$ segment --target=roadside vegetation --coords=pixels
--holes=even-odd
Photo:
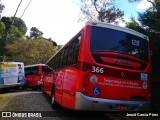
[[[45,64],[48,59],[58,50],[61,48],[61,45],[59,45],[50,38],[44,38],[43,36],[43,32],[38,29],[39,28],[33,27],[30,30],[30,36],[26,36],[27,28],[24,21],[20,18],[14,17],[5,17],[5,16],[1,18],[0,25],[0,62],[5,61],[3,62],[10,61],[18,61],[22,62],[26,65],[39,63],[43,63]]]

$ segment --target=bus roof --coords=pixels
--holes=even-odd
[[[29,67],[41,66],[45,66],[45,64],[34,64],[32,65],[23,66],[26,68]]]
[[[90,25],[91,26],[95,26],[107,28],[114,29],[120,31],[121,31],[135,35],[147,40],[149,40],[149,38],[145,35],[132,29],[130,29],[128,28],[115,25],[103,22],[99,22],[89,21],[87,22],[86,22],[85,26]]]

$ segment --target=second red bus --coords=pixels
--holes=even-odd
[[[34,90],[38,90],[36,89],[40,88],[40,86],[42,82],[42,76],[45,66],[45,64],[34,64],[32,65],[28,65],[24,67],[25,71],[26,83],[26,87],[28,88],[32,88]]]

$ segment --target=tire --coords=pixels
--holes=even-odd
[[[18,90],[23,91],[25,89],[24,86],[20,86],[19,88],[18,86]]]
[[[56,109],[60,107],[59,105],[55,100],[55,87],[52,88],[51,100],[51,104],[53,109]]]
[[[36,86],[32,88],[32,91],[37,91],[38,89],[38,87]]]
[[[46,95],[46,94],[43,88],[44,88],[44,84],[41,86],[40,87],[42,94]]]

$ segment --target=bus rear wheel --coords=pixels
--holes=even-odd
[[[56,87],[52,88],[52,92],[51,99],[52,108],[55,109],[59,108],[59,104],[55,101],[55,88]]]

